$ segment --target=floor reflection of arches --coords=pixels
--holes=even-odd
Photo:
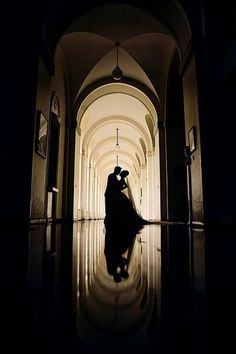
[[[77,328],[79,336],[88,351],[95,348],[103,350],[110,349],[126,351],[128,348],[137,349],[137,352],[143,352],[150,349],[152,342],[156,342],[154,347],[158,348],[157,334],[160,317],[160,287],[161,281],[160,225],[148,225],[136,236],[129,264],[129,277],[116,284],[107,271],[104,253],[104,243],[105,233],[103,221],[93,221],[79,223],[78,242],[78,268],[77,287],[78,291],[77,302]],[[151,336],[150,328],[154,329],[155,338]]]

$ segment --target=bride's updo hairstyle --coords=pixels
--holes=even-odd
[[[120,176],[123,178],[127,177],[129,175],[129,171],[125,170],[123,170],[122,172],[121,170]]]

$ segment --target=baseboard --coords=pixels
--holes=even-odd
[[[29,221],[30,224],[46,224],[47,223],[47,219],[45,218],[39,219],[35,219],[31,218]]]
[[[188,226],[193,228],[196,229],[204,229],[205,225],[204,222],[200,221],[197,221],[195,220],[191,222],[189,221],[187,224]]]

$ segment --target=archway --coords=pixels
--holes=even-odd
[[[74,218],[90,219],[104,217],[104,193],[107,175],[113,171],[115,164],[119,161],[123,168],[130,170],[130,183],[133,188],[133,195],[137,210],[145,217],[151,219],[160,219],[160,198],[159,193],[160,189],[159,166],[159,147],[157,129],[157,115],[154,105],[146,95],[134,87],[123,83],[111,83],[92,91],[82,102],[77,115],[78,126],[76,131],[75,158],[77,168],[74,175],[74,185],[78,187],[78,180],[81,188],[75,188],[74,203]],[[119,137],[119,149],[115,146]]]
[[[170,30],[170,24],[173,19],[168,18],[169,24],[164,26],[162,22],[147,12],[131,5],[115,5],[107,5],[96,9],[79,18],[68,27],[60,41],[60,46],[57,51],[63,52],[63,60],[66,64],[66,79],[69,84],[69,105],[68,113],[75,131],[69,132],[67,155],[69,159],[65,185],[67,186],[66,197],[66,218],[73,219],[92,217],[86,213],[81,216],[81,211],[77,212],[77,208],[80,182],[73,180],[81,176],[74,170],[81,167],[81,163],[74,153],[74,149],[80,149],[80,142],[78,145],[76,138],[76,129],[80,135],[80,123],[76,113],[80,116],[85,101],[92,103],[98,95],[99,86],[103,88],[103,95],[120,91],[140,99],[146,106],[146,101],[150,100],[154,103],[145,118],[149,134],[153,124],[158,141],[155,145],[161,157],[161,170],[157,173],[160,177],[156,184],[157,193],[153,193],[162,204],[162,217],[168,220],[170,213],[168,209],[170,204],[168,192],[168,180],[167,175],[169,171],[167,167],[166,140],[161,133],[157,135],[157,130],[162,127],[162,122],[166,122],[166,82],[171,75],[172,58],[175,52],[180,60],[187,46],[190,31],[182,10],[176,18],[180,19],[185,30],[181,29],[182,33],[175,33]],[[119,32],[120,52],[119,62],[123,72],[122,84],[113,81],[111,75],[115,62],[115,44]],[[104,17],[109,18],[114,15],[113,22],[118,26],[114,33],[109,27],[107,22],[102,24]],[[128,28],[128,20],[134,21],[135,25],[131,32]],[[118,20],[118,14],[126,11],[126,17]],[[145,149],[145,139],[142,138],[138,145]],[[150,150],[146,149],[145,153],[147,160],[150,160]],[[152,212],[151,218],[157,218],[156,210]],[[137,25],[141,15],[143,26]],[[46,26],[45,33],[50,30],[50,26]],[[180,135],[184,136],[184,124]],[[159,165],[159,158],[153,165]],[[89,54],[93,47],[93,55]],[[155,144],[155,137],[151,136]],[[160,199],[160,189],[162,190]]]
[[[93,105],[100,95],[106,96],[112,93],[120,93],[138,99],[147,109],[145,118],[147,134],[151,135],[152,143],[158,153],[158,159],[151,163],[154,169],[152,184],[156,177],[156,165],[160,166],[156,186],[157,190],[154,194],[161,206],[158,217],[169,220],[186,220],[186,181],[184,161],[184,148],[188,141],[188,135],[185,127],[187,122],[188,129],[193,124],[188,100],[191,99],[187,93],[189,85],[195,85],[194,77],[195,65],[191,49],[191,31],[186,17],[182,8],[174,1],[169,1],[168,5],[171,9],[172,17],[165,6],[160,3],[152,14],[147,10],[132,5],[122,4],[108,4],[83,13],[82,8],[76,8],[77,16],[68,15],[67,23],[62,22],[57,38],[52,36],[52,27],[56,11],[51,13],[45,26],[44,37],[48,50],[55,56],[56,70],[55,76],[59,78],[61,84],[64,79],[64,115],[65,125],[64,129],[65,139],[64,155],[65,159],[65,168],[58,172],[59,176],[63,174],[64,184],[58,195],[59,204],[64,200],[64,206],[58,205],[57,210],[62,210],[62,217],[71,220],[76,220],[81,218],[91,218],[92,213],[86,212],[81,214],[79,198],[79,191],[82,182],[77,179],[83,176],[76,170],[81,169],[81,162],[75,152],[81,149],[79,136],[81,132],[80,120],[85,109]],[[124,72],[121,82],[114,81],[111,74],[116,62],[116,42],[119,42],[119,64]],[[152,149],[146,148],[147,139],[141,135],[137,146],[142,148],[146,161],[151,160]],[[190,80],[181,80],[180,74],[185,77],[186,68],[191,60]],[[137,153],[138,166],[133,163],[129,166],[136,166],[136,176],[140,165],[140,154]],[[119,113],[115,114],[125,117],[122,122],[128,121],[125,112]],[[44,64],[50,70],[48,58],[44,58]],[[151,218],[156,218],[157,214],[154,207]],[[82,147],[82,153],[88,154],[87,147]],[[194,119],[194,124],[199,124],[197,115]],[[197,101],[193,97],[193,105],[197,106]],[[105,117],[112,119],[112,115],[106,114]],[[198,160],[200,155],[200,150],[196,152]],[[90,154],[88,158],[94,161],[94,157]],[[183,109],[184,101],[187,111]],[[140,187],[139,194],[144,193]],[[64,25],[63,36],[61,31]],[[121,120],[116,122],[121,125]],[[131,170],[131,176],[135,175]],[[153,105],[148,104],[149,100]],[[128,25],[133,24],[132,28]]]

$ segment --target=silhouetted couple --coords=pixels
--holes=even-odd
[[[108,227],[112,228],[117,227],[125,227],[126,229],[138,231],[142,229],[143,225],[150,223],[143,219],[136,211],[131,201],[122,191],[123,190],[128,187],[125,179],[130,173],[126,170],[122,170],[120,166],[116,166],[113,173],[109,174],[105,194],[105,211],[106,209],[105,224],[106,228]],[[120,179],[117,177],[120,176]]]
[[[104,222],[106,228],[105,241],[105,249],[104,251],[106,259],[108,274],[113,276],[114,282],[120,282],[123,278],[127,279],[129,276],[128,269],[130,257],[132,253],[135,238],[138,232],[142,229],[145,224],[151,224],[148,221],[143,219],[136,211],[130,199],[121,191],[128,187],[128,183],[126,182],[126,178],[130,173],[126,170],[122,170],[120,166],[116,166],[113,173],[109,174],[105,194],[105,206],[106,214]],[[128,256],[124,255],[128,252]]]

